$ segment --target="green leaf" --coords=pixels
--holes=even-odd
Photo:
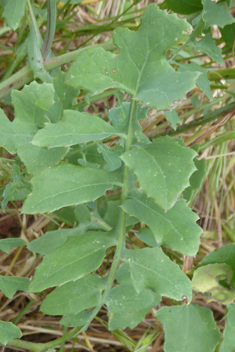
[[[158,293],[151,292],[153,299],[152,303],[144,307],[145,306],[140,306],[138,310],[136,309],[135,308],[132,312],[128,307],[125,311],[119,312],[114,312],[109,310],[108,314],[109,316],[109,323],[108,321],[109,330],[124,329],[128,327],[132,329],[145,319],[146,314],[149,313],[152,308],[157,306],[160,302],[161,301],[161,297]],[[151,291],[146,291],[149,292]]]
[[[235,23],[231,23],[233,24],[227,25],[223,28],[219,28],[219,29],[221,33],[222,37],[226,44],[232,47],[234,43],[235,37]]]
[[[185,201],[181,198],[167,213],[150,199],[143,195],[139,195],[137,191],[133,198],[125,201],[121,208],[130,215],[135,215],[139,220],[147,225],[152,231],[156,240],[160,245],[164,245],[182,253],[186,255],[192,256],[197,253],[200,242],[200,235],[202,231],[200,227],[196,223],[199,217],[188,208]]]
[[[150,306],[154,299],[152,294],[150,290],[144,289],[137,293],[135,289],[131,283],[123,283],[125,284],[117,285],[111,289],[108,298],[106,302],[107,307],[110,314],[115,313],[135,312],[147,307]]]
[[[77,280],[85,276],[98,268],[101,264],[105,255],[105,252],[108,247],[115,245],[115,242],[111,234],[100,232],[87,232],[85,235],[69,237],[65,244],[58,248],[53,252],[45,256],[42,263],[37,268],[33,279],[29,287],[29,292],[39,292],[49,287],[61,285],[73,280]]]
[[[190,187],[186,188],[183,194],[184,199],[185,199],[188,201],[190,201],[192,197],[194,191],[195,191],[199,190],[202,186],[205,177],[206,171],[206,164],[205,159],[198,160],[196,159],[194,160],[197,171],[194,173],[193,173],[190,179]]]
[[[227,320],[224,331],[224,339],[220,347],[220,348],[219,352],[233,352],[235,349],[235,308],[234,304],[232,304],[227,306],[228,312],[226,316]]]
[[[216,301],[225,304],[229,304],[233,302],[235,298],[235,295],[233,291],[221,284],[221,282],[226,282],[228,287],[234,275],[234,273],[230,266],[224,263],[209,264],[201,267],[195,270],[192,281],[192,290],[207,294],[207,300],[208,302],[212,301]]]
[[[120,88],[142,103],[158,109],[166,109],[175,101],[181,99],[189,90],[195,86],[195,80],[199,74],[194,72],[186,73],[175,72],[165,58],[166,52],[168,48],[182,41],[186,40],[191,31],[191,26],[184,20],[178,18],[175,14],[170,15],[165,11],[161,11],[155,4],[151,4],[146,9],[141,19],[141,28],[137,31],[131,31],[127,28],[123,29],[118,28],[114,31],[113,38],[115,44],[121,50],[119,55],[104,51],[101,47],[90,48],[80,53],[77,58],[68,71],[66,79],[67,84],[77,88],[84,88],[96,94],[110,88]]]
[[[24,16],[26,0],[7,0],[6,4],[4,7],[3,16],[5,19],[7,23],[11,28],[11,29],[16,30],[18,27],[20,23],[23,16]]]
[[[75,281],[69,282],[61,286],[56,288],[53,292],[47,295],[40,308],[41,311],[46,314],[53,315],[76,314],[80,312],[85,309],[97,306],[101,302],[102,292],[105,288],[106,280],[96,275],[89,275],[87,276]]]
[[[225,263],[231,267],[234,273],[235,271],[235,255],[234,257],[235,249],[235,243],[231,243],[231,244],[226,245],[219,248],[217,250],[213,251],[203,258],[203,260],[199,263],[199,267],[204,266],[210,264],[221,263]]]
[[[66,85],[64,81],[65,79],[65,74],[66,73],[62,72],[53,78],[53,86],[55,90],[55,101],[54,103],[47,112],[46,115],[52,123],[56,123],[60,120],[62,116],[63,110],[70,109],[71,109],[76,102],[76,98],[79,94],[79,90],[78,89],[74,89]]]
[[[156,247],[154,248],[146,248],[138,250],[126,250],[123,254],[122,260],[129,265],[132,281],[137,293],[146,288],[150,289],[158,293],[162,296],[166,296],[178,300],[182,300],[182,296],[186,296],[190,302],[191,301],[192,295],[191,286],[191,282],[175,263],[172,262],[163,252],[161,248]]]
[[[196,82],[197,86],[204,92],[211,101],[213,100],[213,96],[210,87],[210,81],[207,76],[207,74],[208,70],[205,68],[197,65],[193,63],[189,64],[181,64],[179,67],[179,71],[182,72],[192,71],[193,72],[201,72],[201,73]],[[219,56],[219,60],[223,59],[220,50]],[[206,46],[205,49],[208,53],[208,49]],[[205,50],[203,49],[198,49],[203,51]],[[213,40],[214,46],[215,44]],[[211,50],[210,53],[212,55]]]
[[[31,187],[28,181],[26,181],[22,174],[18,165],[14,164],[13,169],[12,177],[12,181],[7,185],[3,193],[4,200],[2,202],[2,209],[4,213],[8,202],[11,201],[20,200],[24,200],[31,191]]]
[[[59,322],[62,325],[69,327],[77,327],[82,326],[88,323],[90,320],[93,313],[93,311],[83,311],[75,315],[73,314],[68,314],[63,317]]]
[[[66,75],[65,72],[61,72],[60,74],[53,78],[53,84],[55,91],[63,106],[63,108],[64,110],[72,108],[74,99],[79,95],[79,90],[77,89],[72,88],[65,84],[65,79]]]
[[[121,159],[120,158],[121,152],[118,150],[113,150],[109,147],[104,144],[100,143],[98,148],[98,152],[101,153],[102,153],[104,159],[107,163],[108,164],[106,168],[109,171],[113,171],[121,167],[122,163]]]
[[[99,169],[85,167],[81,167],[65,163],[61,163],[59,166],[45,169],[39,174],[33,177],[31,181],[33,186],[33,192],[28,197],[23,205],[22,212],[26,214],[30,214],[50,212],[65,206],[84,203],[86,202],[93,201],[104,194],[108,189],[112,189],[114,184],[120,185],[119,175],[115,174],[114,172],[110,173]]]
[[[142,228],[136,233],[135,234],[139,239],[147,245],[153,247],[159,246],[159,244],[157,242],[153,233],[149,228],[145,227],[146,228]]]
[[[202,10],[203,6],[202,8],[201,0],[166,0],[167,5],[168,9],[169,9],[179,14],[186,15],[194,13]]]
[[[55,91],[53,85],[48,83],[39,84],[34,81],[28,85],[25,85],[22,91],[13,90],[11,95],[13,104],[15,109],[15,113],[16,117],[15,122],[17,125],[17,127],[23,126],[29,130],[30,126],[34,131],[36,126],[38,129],[43,127],[45,122],[49,122],[49,119],[45,115],[48,110],[54,103],[54,93]]]
[[[177,124],[181,122],[181,121],[176,111],[176,109],[172,109],[174,110],[166,111],[165,112],[165,116],[168,122],[169,121],[171,123],[175,131],[177,127]]]
[[[86,113],[82,113],[77,111],[68,110],[65,111],[61,120],[54,124],[50,123],[45,124],[45,127],[37,132],[32,142],[33,145],[40,147],[47,147],[51,148],[64,146],[66,147],[74,145],[91,141],[101,140],[109,137],[115,133],[115,129],[96,115],[90,115]]]
[[[0,239],[0,250],[1,250],[6,253],[10,253],[9,252],[12,247],[25,246],[27,244],[25,240],[18,238],[8,238],[4,239]]]
[[[29,283],[29,279],[27,278],[22,277],[6,276],[0,276],[0,290],[4,293],[6,297],[11,298],[12,298],[16,291],[20,290],[21,291],[27,291],[28,289]]]
[[[109,322],[109,330],[124,329],[127,327],[133,328],[137,325],[144,320],[145,316],[153,307],[158,305],[161,300],[161,296],[157,293],[145,289],[137,293],[132,283],[130,274],[129,267],[125,262],[119,268],[116,274],[116,279],[120,285],[115,286],[110,292],[106,304],[108,308]]]
[[[66,242],[69,237],[74,236],[78,236],[84,234],[84,230],[79,227],[58,230],[46,232],[44,235],[30,242],[27,248],[31,251],[44,255],[48,254],[52,252],[56,249],[61,246]]]
[[[230,24],[234,23],[234,19],[232,15],[230,13],[227,8],[222,5],[219,5],[215,2],[211,0],[202,0],[203,6],[203,10],[202,15],[203,19],[206,23],[206,28],[208,28],[213,25],[216,25],[222,28],[227,25]]]
[[[22,337],[22,334],[19,328],[13,324],[9,322],[6,322],[0,321],[0,342],[4,345],[6,345],[7,344],[9,340]]]
[[[49,121],[46,115],[47,111],[54,104],[54,89],[52,85],[45,83],[41,85],[33,81],[30,85],[26,86],[20,91],[12,91],[12,100],[15,110],[15,118],[13,122],[9,121],[2,111],[0,113],[0,122],[1,126],[0,135],[0,144],[12,154],[16,154],[17,153],[26,166],[28,172],[32,174],[37,173],[44,167],[47,167],[55,165],[64,157],[68,150],[67,148],[58,148],[49,150],[37,148],[31,144],[32,139],[38,128],[42,127],[45,121]]]
[[[212,38],[211,33],[207,33],[205,37],[195,43],[195,50],[197,51],[201,51],[205,53],[209,56],[211,57],[211,59],[217,62],[222,65],[224,64],[224,59],[223,61],[222,53],[221,49],[217,46],[215,42]],[[207,80],[206,82],[204,77],[204,81],[207,85]],[[198,71],[201,71],[200,66]]]
[[[140,189],[144,191],[147,195],[149,197],[153,198],[156,203],[165,210],[171,209],[182,192],[189,184],[189,178],[196,169],[192,159],[196,156],[196,152],[188,148],[183,145],[182,140],[170,138],[169,136],[159,138],[149,145],[142,147],[137,147],[123,154],[121,157],[124,162],[136,175],[140,185]]]
[[[187,306],[184,304],[180,306],[162,307],[156,314],[157,319],[164,325],[165,337],[164,352],[173,352],[177,351],[184,352],[214,352],[217,345],[221,338],[219,330],[214,320],[212,311],[208,308],[202,307],[192,303]]]

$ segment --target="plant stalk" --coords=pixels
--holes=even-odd
[[[46,32],[41,51],[43,59],[44,60],[46,59],[50,51],[53,41],[55,32],[57,16],[56,18],[57,9],[56,6],[57,5],[57,1],[55,0],[47,0],[47,25]]]
[[[9,78],[1,83],[0,84],[0,100],[4,98],[5,96],[9,95],[12,89],[17,89],[21,88],[26,84],[30,82],[34,79],[33,71],[30,68],[29,63],[27,65]],[[79,53],[87,49],[89,47],[85,47],[62,55],[58,57],[52,58],[44,61],[43,64],[46,70],[49,71],[53,69],[61,66],[65,64],[69,64],[73,62],[76,58]],[[111,41],[98,45],[106,50],[110,51],[116,48]]]

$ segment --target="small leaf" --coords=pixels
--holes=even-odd
[[[75,166],[70,164],[62,163],[59,166],[45,169],[39,174],[33,177],[31,181],[33,188],[32,194],[28,196],[21,211],[26,214],[30,214],[50,212],[65,206],[84,203],[86,202],[93,201],[105,193],[107,189],[112,189],[114,184],[120,185],[119,176],[113,172],[111,173],[99,169]]]
[[[56,288],[53,292],[47,295],[40,308],[41,311],[46,314],[53,315],[76,314],[80,312],[85,309],[95,307],[101,302],[102,292],[105,288],[106,280],[96,275],[89,275],[87,276],[75,281],[69,282],[61,286]]]
[[[229,304],[233,302],[235,298],[234,292],[220,283],[221,281],[226,282],[228,287],[234,275],[234,273],[230,266],[224,263],[217,264],[209,264],[201,267],[195,270],[192,281],[192,290],[207,294],[207,300],[208,302],[212,301],[216,301],[225,304]]]
[[[1,110],[0,113],[0,122],[1,126],[0,135],[0,144],[12,154],[16,154],[17,153],[26,166],[28,172],[32,174],[37,173],[44,167],[55,165],[64,157],[68,150],[65,148],[59,148],[50,150],[37,148],[30,143],[32,140],[33,136],[37,131],[39,127],[42,127],[45,121],[49,121],[46,115],[47,111],[54,104],[54,89],[52,85],[45,83],[41,85],[33,81],[30,85],[26,85],[21,91],[12,91],[12,102],[14,106],[16,116],[13,122],[10,122]]]
[[[196,72],[184,73],[180,73],[175,71],[166,60],[165,56],[168,49],[179,42],[186,40],[191,31],[191,26],[184,20],[178,18],[175,14],[170,15],[165,11],[161,11],[155,4],[151,4],[146,9],[141,19],[141,25],[139,31],[131,31],[126,28],[122,29],[119,28],[114,31],[113,38],[115,44],[121,50],[119,55],[104,51],[101,47],[90,48],[78,54],[77,58],[68,71],[66,79],[67,84],[77,88],[84,88],[96,94],[110,88],[118,88],[128,93],[136,100],[158,109],[166,109],[175,101],[181,99],[189,90],[195,86],[194,81],[198,75]]]
[[[219,5],[215,2],[211,0],[202,0],[203,6],[203,10],[202,15],[203,19],[206,23],[206,28],[208,28],[213,25],[216,25],[222,28],[227,25],[230,24],[234,23],[234,19],[233,17],[228,10],[223,5]]]
[[[22,277],[6,276],[0,276],[0,290],[4,293],[6,297],[11,298],[12,298],[16,291],[20,290],[21,291],[27,291],[28,289],[29,283],[29,279],[27,278]]]
[[[101,264],[105,255],[105,252],[107,248],[116,244],[111,234],[109,234],[102,232],[87,232],[85,235],[69,237],[66,243],[51,253],[45,256],[42,263],[37,268],[33,279],[29,288],[29,292],[39,292],[49,287],[61,285],[71,281],[80,279],[98,268]]]
[[[235,305],[233,304],[227,306],[228,312],[226,316],[227,320],[224,331],[224,339],[220,347],[220,348],[219,352],[233,352],[235,349]]]
[[[185,72],[189,71],[196,72],[201,72],[200,76],[197,78],[196,83],[199,88],[204,92],[211,101],[213,100],[213,96],[210,87],[210,81],[207,76],[207,74],[208,70],[205,68],[197,65],[193,63],[189,63],[191,64],[180,64],[179,69],[180,72]],[[224,60],[223,59],[220,52],[219,61],[220,59]],[[208,52],[208,48],[206,45],[205,48],[206,52]],[[198,50],[200,50],[205,51],[202,48]],[[197,43],[196,45],[202,41],[198,42],[195,43]]]
[[[174,110],[166,111],[165,112],[165,116],[168,122],[169,121],[171,123],[175,131],[177,127],[177,126],[181,121],[176,111],[176,109],[172,109]]]
[[[196,156],[196,152],[182,145],[182,141],[178,139],[174,139],[167,136],[159,138],[151,144],[144,147],[137,147],[123,154],[121,157],[124,162],[137,176],[141,189],[161,207],[166,210],[170,209],[175,203],[182,192],[189,184],[189,178],[196,169],[192,159]]]
[[[22,174],[18,165],[14,164],[13,169],[12,177],[12,181],[7,185],[3,193],[4,198],[2,202],[2,209],[4,213],[8,202],[11,201],[20,200],[24,200],[31,191],[31,187],[28,181],[26,181]]]
[[[156,314],[157,319],[164,325],[165,337],[164,352],[173,352],[177,351],[184,352],[214,352],[217,345],[221,338],[219,330],[214,320],[212,311],[209,308],[201,307],[192,303],[187,306],[184,304],[180,306],[162,307]]]
[[[11,29],[16,30],[18,27],[20,23],[23,16],[24,16],[26,0],[7,0],[6,4],[4,7],[3,16],[5,19],[7,23],[11,28]]]
[[[179,267],[168,258],[163,252],[161,248],[156,247],[154,248],[146,248],[138,250],[126,250],[123,254],[122,260],[129,265],[131,275],[131,279],[137,292],[139,292],[145,288],[151,289],[153,291],[158,293],[162,296],[166,296],[177,300],[181,300],[184,294],[190,302],[192,297],[191,286],[191,282],[185,274],[181,271]]]
[[[9,340],[22,337],[22,334],[19,328],[13,324],[9,322],[6,322],[0,321],[0,341],[3,345],[7,345],[7,344]]]
[[[65,110],[61,120],[54,124],[50,123],[45,125],[43,129],[39,130],[33,139],[32,144],[39,147],[48,147],[50,148],[66,146],[66,147],[74,145],[81,143],[85,143],[91,141],[101,140],[109,137],[115,133],[114,128],[96,115],[90,115],[86,113],[82,113],[77,111]]]
[[[214,39],[213,41],[212,37],[210,33],[207,33],[205,37],[198,41],[196,41],[195,48],[196,51],[200,51],[204,52],[209,56],[215,61],[222,65],[224,64],[224,61],[222,56],[222,52],[220,48],[216,45]],[[199,70],[197,71],[201,71],[199,66]]]
[[[6,253],[10,253],[9,252],[12,247],[25,246],[27,244],[25,240],[18,238],[8,238],[4,239],[0,239],[0,250],[1,250]]]
[[[130,215],[135,215],[139,220],[147,225],[152,231],[156,240],[160,245],[164,245],[182,253],[186,255],[192,256],[197,253],[200,242],[200,235],[202,231],[200,227],[196,223],[199,217],[188,208],[185,201],[181,199],[167,212],[165,212],[150,199],[143,195],[141,196],[136,192],[135,196],[131,199],[126,200],[122,205],[122,209]]]
[[[107,163],[108,164],[106,169],[109,171],[113,171],[121,167],[122,163],[120,156],[121,152],[117,150],[118,151],[113,150],[104,144],[100,143],[98,148],[98,152],[101,153],[102,153],[104,159]]]

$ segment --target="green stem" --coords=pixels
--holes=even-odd
[[[47,0],[47,26],[46,33],[42,47],[41,52],[44,60],[46,59],[50,51],[53,41],[55,32],[56,24],[56,13],[57,7],[56,9],[57,1],[55,0]]]
[[[0,100],[6,96],[9,95],[12,89],[18,89],[22,87],[26,84],[30,82],[34,79],[33,73],[28,64],[26,66],[13,75],[8,79],[0,83]],[[85,47],[63,55],[50,59],[44,61],[43,63],[46,70],[49,71],[55,68],[62,66],[62,65],[72,63],[76,58],[79,53],[88,49]],[[100,45],[106,50],[112,50],[116,47],[110,42],[106,42]]]

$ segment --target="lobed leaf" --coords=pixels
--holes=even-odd
[[[157,319],[163,324],[165,332],[165,337],[164,352],[173,352],[177,351],[184,352],[214,352],[217,345],[221,338],[219,330],[214,320],[212,311],[208,308],[199,306],[191,303],[187,306],[184,304],[180,306],[162,307],[156,314]]]
[[[206,29],[213,25],[216,25],[222,28],[227,25],[230,24],[234,23],[234,19],[233,17],[228,10],[228,9],[215,3],[214,1],[210,0],[202,0],[203,8],[202,17],[206,24]]]
[[[186,296],[190,302],[192,298],[191,282],[185,274],[181,271],[179,267],[168,258],[163,252],[161,248],[156,247],[154,248],[146,248],[138,250],[127,250],[123,253],[122,260],[129,265],[132,281],[137,293],[146,288],[158,293],[162,296],[166,296],[177,300],[181,300],[182,296]]]
[[[87,232],[85,235],[69,237],[66,243],[53,252],[46,255],[41,263],[37,268],[33,279],[29,287],[29,292],[38,292],[52,286],[56,286],[64,284],[73,280],[77,280],[85,276],[98,268],[101,264],[104,258],[106,249],[111,246],[115,245],[116,243],[112,235],[102,232],[97,232]]]
[[[138,311],[136,308],[132,310],[131,309],[127,309],[120,312],[114,312],[109,309],[108,316],[109,316],[109,320],[108,324],[109,330],[124,329],[128,327],[132,329],[136,327],[138,324],[144,320],[147,313],[149,313],[152,308],[157,306],[160,303],[161,299],[160,295],[156,293],[152,292],[151,293],[151,294],[153,298],[152,303],[146,306],[137,306],[139,307]],[[133,303],[135,302],[134,300]]]
[[[47,110],[54,104],[54,89],[52,85],[45,83],[41,85],[33,81],[30,85],[26,86],[20,91],[12,91],[12,100],[15,110],[15,118],[13,122],[10,122],[4,114],[2,110],[0,110],[0,122],[1,126],[0,137],[0,145],[7,149],[9,153],[18,155],[24,163],[28,172],[32,174],[40,172],[42,168],[52,166],[58,164],[68,151],[68,148],[59,148],[50,150],[37,148],[31,144],[32,139],[38,128],[43,126],[43,123],[50,120],[46,117]]]
[[[204,38],[203,38],[195,43],[195,50],[198,51],[200,50],[205,53],[209,56],[215,61],[222,65],[224,65],[224,60],[223,60],[221,48],[217,46],[210,33],[207,33]],[[201,71],[201,69],[199,66],[199,71]]]
[[[78,280],[66,283],[62,286],[58,287],[51,293],[47,295],[40,308],[43,313],[53,315],[76,314],[84,310],[85,309],[97,306],[100,303],[103,291],[107,280],[100,277],[96,275],[89,275]]]
[[[167,212],[154,203],[154,201],[144,195],[136,194],[132,198],[125,201],[121,208],[130,215],[135,215],[139,220],[147,225],[152,231],[156,240],[160,245],[164,245],[182,253],[186,255],[192,256],[197,253],[200,242],[200,235],[202,231],[200,227],[196,223],[198,216],[189,209],[183,199],[178,200],[174,207]]]
[[[33,139],[32,144],[39,147],[47,147],[51,148],[60,147],[66,147],[82,143],[101,140],[109,137],[115,134],[115,129],[96,115],[90,115],[86,113],[82,113],[77,111],[67,110],[64,111],[62,119],[56,123],[47,123],[43,129],[39,130]]]
[[[179,196],[186,187],[189,186],[189,178],[196,169],[193,159],[196,155],[195,151],[184,146],[181,140],[168,137],[159,138],[151,144],[143,147],[139,146],[124,153],[121,157],[125,164],[136,174],[140,187],[147,195],[149,197],[153,198],[157,205],[166,210],[168,210],[173,207]]]
[[[50,212],[65,206],[84,203],[86,202],[93,201],[104,194],[108,189],[112,189],[114,185],[120,185],[119,175],[113,172],[112,173],[99,169],[85,167],[81,167],[64,163],[62,163],[58,166],[45,169],[39,174],[33,177],[31,181],[33,188],[32,194],[28,196],[21,211],[26,214],[30,214]]]
[[[101,47],[90,48],[85,51],[80,53],[77,58],[68,71],[66,79],[67,84],[77,88],[84,88],[96,94],[110,88],[118,88],[128,93],[135,99],[143,103],[158,109],[166,109],[175,101],[181,99],[189,90],[195,86],[195,80],[199,74],[194,72],[180,73],[175,71],[170,65],[165,58],[166,52],[169,48],[181,41],[185,41],[191,31],[191,26],[184,20],[178,18],[175,14],[170,15],[165,11],[161,11],[155,4],[151,4],[146,9],[141,19],[141,25],[139,31],[131,31],[128,29],[115,29],[113,36],[114,43],[121,50],[119,55],[104,51]]]

